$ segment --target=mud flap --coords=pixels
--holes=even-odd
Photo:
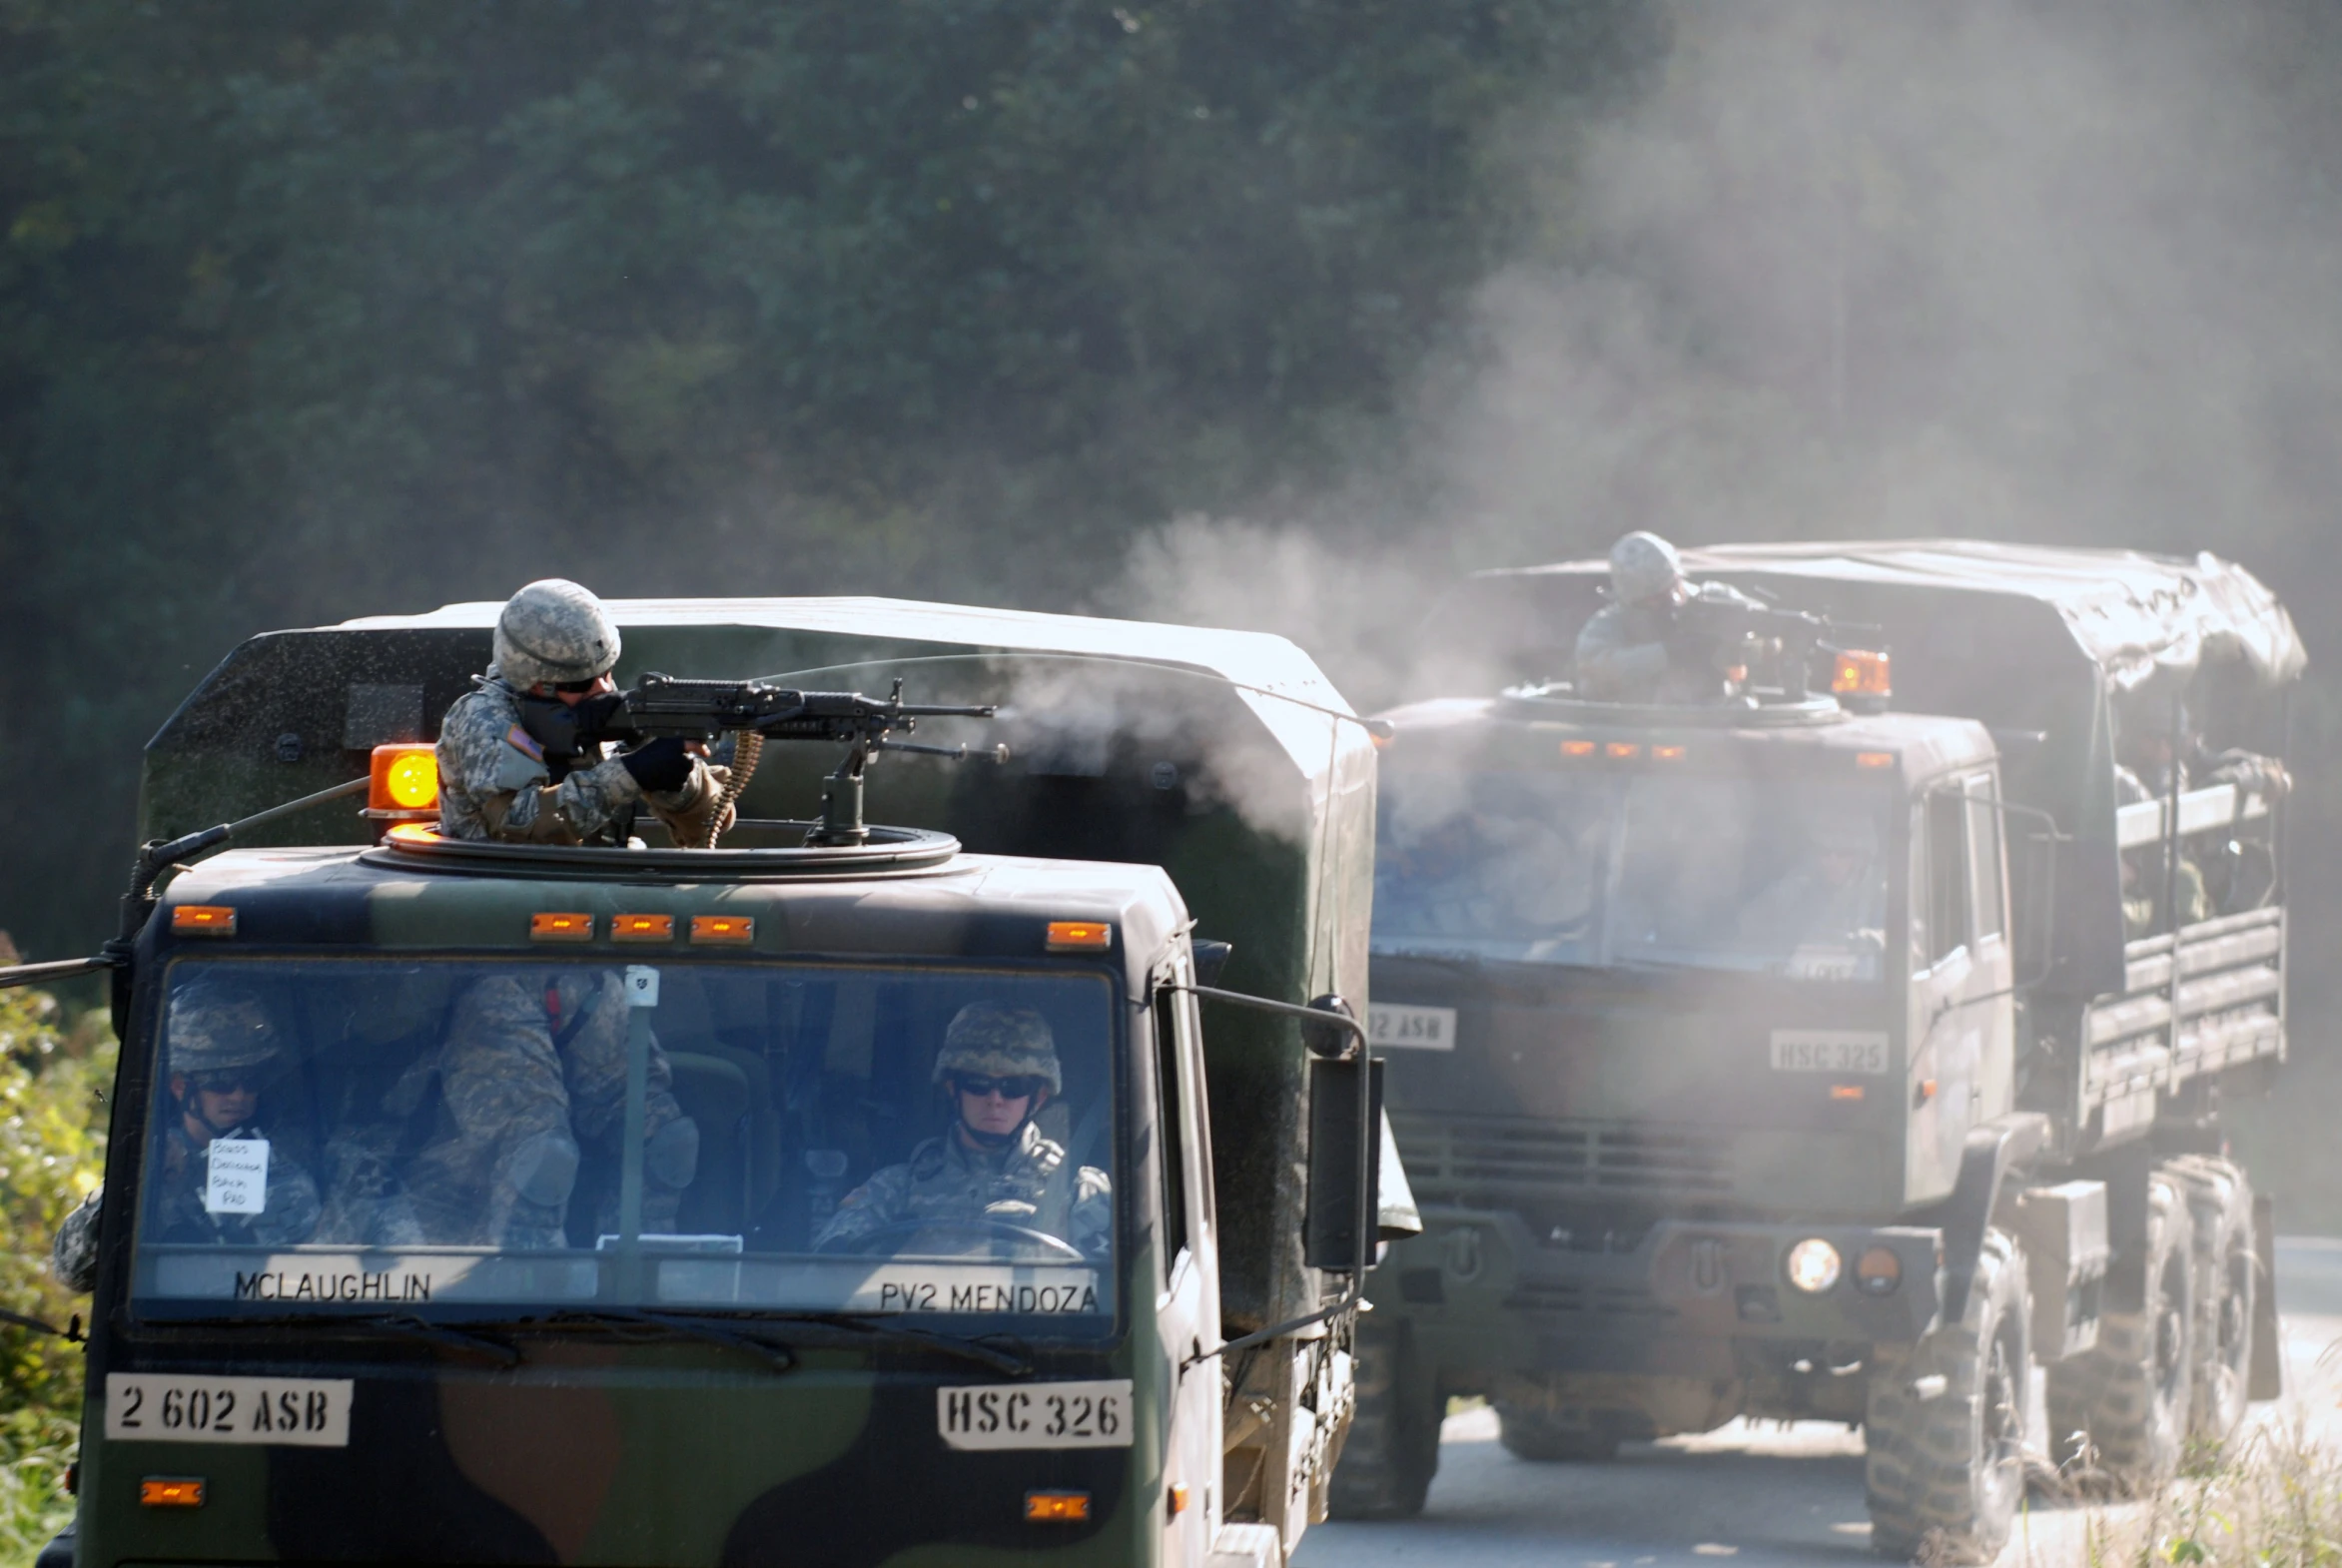
[[[2275,1240],[2272,1196],[2256,1193],[2253,1210],[2254,1246],[2260,1276],[2254,1298],[2253,1340],[2247,1390],[2248,1401],[2264,1401],[2279,1398],[2283,1393],[2282,1346],[2274,1276]]]
[[[1284,1568],[1283,1543],[1274,1527],[1260,1523],[1231,1523],[1222,1525],[1206,1559],[1207,1568]]]

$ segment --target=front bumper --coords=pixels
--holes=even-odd
[[[1545,1244],[1512,1211],[1426,1207],[1423,1234],[1396,1244],[1369,1284],[1377,1309],[1408,1320],[1415,1337],[1443,1367],[1502,1371],[1542,1369],[1715,1375],[1732,1365],[1733,1341],[1757,1340],[1855,1344],[1916,1341],[1937,1322],[1942,1295],[1940,1231],[1933,1228],[1749,1221],[1664,1220],[1624,1250]],[[1846,1265],[1832,1290],[1808,1294],[1788,1284],[1783,1264],[1791,1245],[1816,1236],[1836,1245]],[[1891,1248],[1902,1265],[1894,1291],[1870,1295],[1855,1286],[1854,1261],[1874,1245]]]

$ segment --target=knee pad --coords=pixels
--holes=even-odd
[[[506,1166],[507,1178],[516,1194],[531,1202],[556,1208],[566,1203],[576,1179],[580,1157],[578,1147],[565,1133],[550,1131],[534,1135],[515,1149]]]
[[[699,1133],[694,1121],[686,1117],[666,1125],[648,1140],[645,1147],[645,1168],[651,1178],[668,1187],[679,1189],[689,1186],[695,1175],[699,1149]]]

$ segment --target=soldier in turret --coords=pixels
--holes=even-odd
[[[890,1229],[909,1233],[928,1221],[940,1232],[1004,1224],[1060,1237],[1090,1256],[1105,1256],[1112,1239],[1112,1199],[1108,1176],[1096,1168],[1070,1166],[1067,1150],[1041,1134],[1033,1119],[1063,1088],[1061,1066],[1047,1022],[1033,1009],[977,1001],[961,1009],[949,1025],[933,1076],[954,1111],[948,1133],[919,1145],[906,1163],[884,1168],[846,1197],[816,1238],[817,1249],[857,1250],[857,1243]]]
[[[1610,600],[1582,628],[1575,647],[1576,695],[1593,700],[1641,704],[1711,702],[1734,695],[1754,652],[1743,616],[1763,613],[1766,606],[1724,583],[1692,584],[1685,578],[1679,553],[1668,540],[1643,530],[1621,536],[1610,552]]]
[[[727,773],[706,763],[683,739],[660,736],[619,755],[604,757],[598,742],[579,760],[550,755],[524,722],[523,695],[570,704],[614,688],[609,673],[620,655],[620,633],[594,594],[577,584],[557,577],[527,584],[506,602],[493,633],[493,663],[474,688],[449,708],[437,743],[442,833],[451,838],[574,845],[621,833],[638,800],[665,824],[677,845],[699,845],[718,812],[728,828],[733,810],[721,800]]]

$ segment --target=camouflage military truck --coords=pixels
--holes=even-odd
[[[151,841],[113,962],[124,1048],[105,1190],[72,1560],[87,1568],[137,1561],[675,1565],[1012,1561],[1276,1565],[1323,1504],[1351,1408],[1350,1331],[1369,1232],[1405,1225],[1404,1180],[1377,1156],[1366,1055],[1331,998],[1363,999],[1375,760],[1368,733],[1298,649],[1274,637],[877,600],[613,601],[630,685],[645,671],[847,691],[909,678],[923,699],[1004,704],[996,721],[929,719],[915,743],[1009,744],[1005,762],[877,753],[874,802],[924,826],[829,839],[805,821],[840,747],[771,744],[715,848],[453,842],[434,829],[430,742],[438,717],[486,662],[494,604],[258,636],[211,673],[148,746],[142,823]],[[144,896],[158,864],[233,839]]]
[[[2168,1474],[2187,1438],[2225,1438],[2252,1396],[2276,1393],[2268,1211],[2226,1150],[2222,1106],[2266,1091],[2285,1054],[2282,753],[2287,692],[2304,659],[2287,615],[2247,573],[2221,562],[1950,541],[1720,548],[1686,555],[1692,573],[1831,620],[1806,669],[1753,668],[1738,701],[1662,709],[1578,701],[1565,678],[1577,630],[1600,603],[1603,562],[1481,573],[1454,590],[1430,621],[1438,648],[1485,657],[1505,695],[1433,698],[1398,709],[1382,763],[1371,1032],[1389,1059],[1390,1114],[1426,1225],[1377,1271],[1361,1343],[1361,1413],[1336,1483],[1336,1513],[1404,1515],[1422,1504],[1446,1396],[1485,1393],[1513,1453],[1539,1460],[1607,1458],[1622,1440],[1710,1429],[1738,1415],[1861,1423],[1876,1548],[1988,1558],[2020,1497],[2029,1366],[2046,1366],[2045,1441],[2137,1478]]]

